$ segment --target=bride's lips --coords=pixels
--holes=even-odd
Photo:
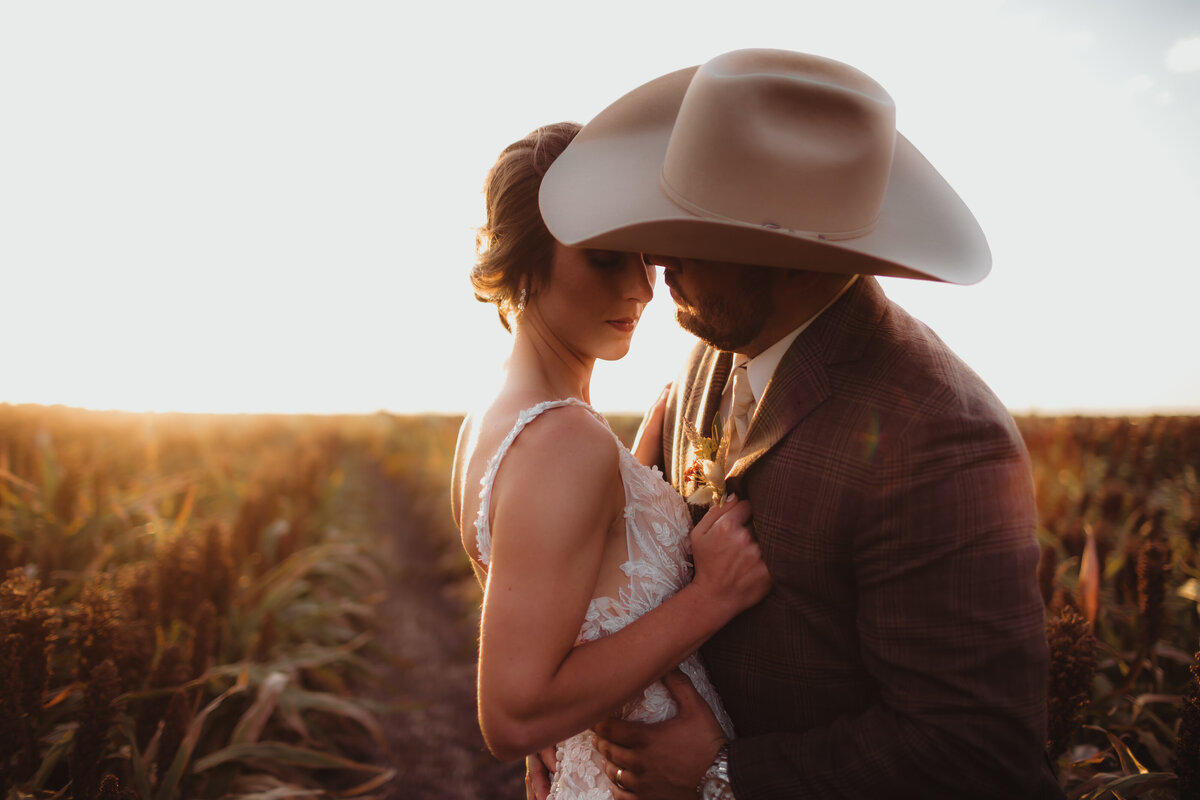
[[[637,318],[619,318],[621,319],[606,320],[607,324],[611,325],[618,330],[625,333],[630,333],[634,331],[638,322]]]

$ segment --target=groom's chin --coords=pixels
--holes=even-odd
[[[676,324],[684,331],[698,338],[710,346],[717,346],[707,337],[709,332],[705,326],[701,325],[695,315],[683,308],[677,307],[675,315]]]
[[[695,313],[688,309],[677,306],[675,316],[676,323],[686,332],[696,337],[709,346],[721,350],[730,350],[727,339],[709,325],[705,324]]]

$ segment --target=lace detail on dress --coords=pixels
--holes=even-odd
[[[615,597],[596,597],[589,603],[576,644],[613,634],[681,589],[691,578],[690,516],[685,502],[656,469],[642,466],[613,432],[613,440],[620,453],[619,466],[624,488],[628,559],[620,568],[630,579]],[[604,772],[604,760],[595,747],[595,734],[586,730],[558,745],[558,766],[549,796],[555,800],[611,800],[612,786]],[[485,567],[490,562],[491,548],[489,517],[492,486],[503,457],[522,430],[539,415],[549,409],[570,405],[583,406],[607,426],[607,421],[586,402],[572,398],[540,403],[521,412],[508,436],[502,442],[481,479],[480,504],[475,523],[480,561]],[[642,722],[657,722],[674,717],[678,708],[663,684],[657,681],[646,688],[640,698],[627,704],[621,711],[624,719]],[[696,653],[679,665],[714,712],[726,735],[732,738],[734,729]]]

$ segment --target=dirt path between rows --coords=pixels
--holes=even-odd
[[[379,612],[382,645],[399,659],[381,700],[404,703],[406,710],[385,716],[383,723],[392,748],[392,763],[398,772],[391,795],[398,800],[433,797],[442,800],[516,800],[524,797],[522,765],[497,762],[485,748],[477,723],[475,693],[478,623],[477,597],[461,585],[461,576],[445,568],[448,547],[421,529],[401,492],[378,471],[368,473],[366,501],[370,524],[381,534],[380,540],[390,542],[393,552],[380,560],[397,565]]]

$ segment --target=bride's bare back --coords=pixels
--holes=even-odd
[[[594,594],[614,596],[626,579],[619,566],[625,559],[624,490],[608,430],[589,412],[576,408],[559,413],[549,429],[514,439],[505,467],[496,475],[492,491],[494,498],[512,498],[510,502],[539,504],[542,498],[566,492],[579,482],[566,471],[548,475],[527,468],[527,463],[542,464],[565,444],[576,452],[579,463],[611,465],[599,481],[585,488],[595,499],[586,502],[599,508],[599,517],[591,527],[603,544],[595,573],[579,588],[592,587]],[[521,412],[544,400],[523,392],[501,397],[477,417],[473,414],[465,419],[458,438],[452,482],[453,513],[465,548],[481,585],[486,586],[487,569],[480,559],[475,523],[479,514],[481,482],[494,455],[511,432]],[[496,508],[504,502],[493,499],[488,515],[489,528],[496,527]],[[536,484],[528,487],[509,486],[518,482],[536,480]]]

